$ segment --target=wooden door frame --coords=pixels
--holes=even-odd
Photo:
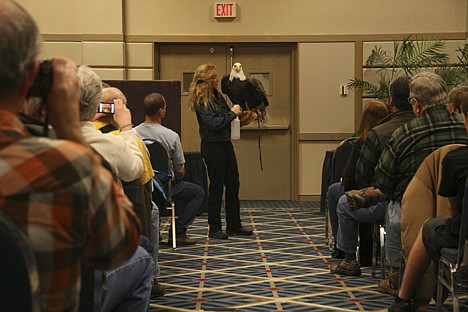
[[[291,146],[290,157],[291,161],[290,184],[291,200],[299,200],[299,150],[298,129],[299,111],[298,106],[299,100],[298,77],[299,79],[298,56],[298,41],[290,42],[233,42],[226,40],[219,41],[218,36],[212,40],[208,40],[209,38],[201,42],[153,42],[154,59],[153,62],[154,66],[153,77],[156,81],[160,79],[160,52],[159,47],[162,45],[167,45],[171,44],[176,45],[189,45],[212,44],[224,44],[227,46],[256,46],[263,47],[268,46],[281,47],[279,46],[290,47],[291,51],[291,75],[290,79],[291,87],[291,103],[290,112],[291,120],[290,124],[291,138]]]

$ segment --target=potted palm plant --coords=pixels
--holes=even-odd
[[[389,98],[388,87],[391,81],[396,77],[403,75],[412,76],[424,69],[430,69],[435,68],[436,73],[442,76],[449,87],[461,84],[468,80],[468,43],[456,51],[462,52],[458,58],[459,62],[456,64],[449,64],[448,59],[448,54],[444,52],[445,46],[445,42],[439,39],[431,40],[413,40],[409,37],[405,37],[402,41],[393,41],[394,50],[392,55],[388,52],[377,46],[373,49],[366,61],[364,68],[378,68],[379,79],[376,84],[357,78],[351,79],[348,85],[348,89],[360,89],[364,97],[378,98],[378,99],[388,103]]]

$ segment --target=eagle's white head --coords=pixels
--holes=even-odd
[[[241,80],[242,81],[246,80],[246,78],[244,72],[243,72],[241,63],[237,62],[233,65],[230,75],[229,80],[231,81],[235,78],[237,78]]]

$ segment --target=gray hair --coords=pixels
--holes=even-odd
[[[447,88],[445,82],[442,77],[434,73],[430,72],[422,72],[412,77],[410,87],[410,98],[416,98],[422,106],[441,105],[445,105],[447,98]]]
[[[0,1],[0,95],[0,99],[10,95],[18,89],[23,84],[32,65],[37,58],[42,40],[37,25],[26,10],[14,1]]]
[[[79,80],[80,86],[80,120],[89,120],[96,114],[98,106],[101,101],[102,91],[102,83],[100,78],[90,67],[86,65],[78,66],[77,75]]]

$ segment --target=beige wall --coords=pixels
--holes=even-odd
[[[299,198],[312,198],[320,194],[320,178],[324,153],[354,131],[359,120],[362,103],[360,96],[351,92],[346,96],[339,95],[339,86],[354,77],[364,77],[368,79],[376,73],[362,70],[362,64],[375,44],[391,47],[391,41],[410,34],[420,37],[437,37],[448,40],[448,52],[451,53],[468,38],[468,0],[396,0],[392,1],[374,0],[357,0],[353,1],[331,0],[326,1],[310,0],[281,1],[277,0],[237,0],[237,18],[229,20],[216,20],[213,16],[213,0],[182,1],[160,0],[18,0],[31,13],[38,23],[45,40],[41,57],[45,58],[55,55],[64,55],[73,59],[79,64],[91,64],[103,79],[130,79],[147,80],[155,78],[154,42],[292,42],[298,44],[294,64],[294,78],[297,82],[293,97],[295,102],[298,125],[293,148],[298,151],[292,170],[297,170]]]
[[[356,34],[417,33],[446,32],[466,32],[466,1],[460,0],[396,0],[392,1],[376,0],[357,0],[353,1],[331,0],[324,1],[314,0],[296,0],[292,1],[274,0],[237,0],[237,18],[228,22],[219,22],[213,18],[213,0],[182,1],[126,0],[126,33],[131,35],[152,34],[189,34],[240,35],[244,34],[257,35]]]

